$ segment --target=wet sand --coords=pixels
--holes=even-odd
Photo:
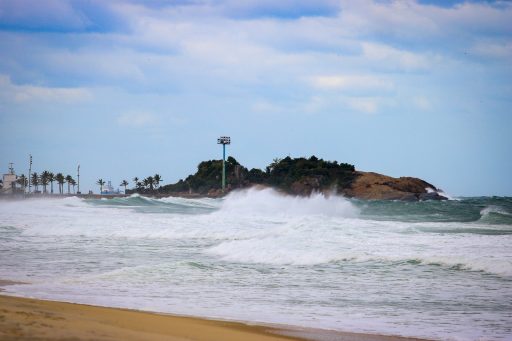
[[[67,340],[154,340],[183,341],[187,340],[208,341],[232,341],[236,340],[253,341],[316,340],[329,341],[333,340],[346,341],[409,341],[417,339],[365,334],[347,333],[301,328],[274,326],[252,325],[242,323],[210,320],[198,318],[176,316],[124,309],[101,307],[0,295],[0,340],[8,341],[21,340]],[[15,284],[12,282],[4,282],[3,285]]]

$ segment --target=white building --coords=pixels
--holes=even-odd
[[[0,193],[3,194],[12,194],[15,190],[17,183],[17,177],[11,164],[10,168],[9,169],[9,173],[3,174],[2,183],[2,188],[0,189]]]
[[[105,184],[101,193],[102,194],[118,194],[120,193],[119,189],[115,190],[114,189],[111,183],[111,181],[108,181],[107,184]]]

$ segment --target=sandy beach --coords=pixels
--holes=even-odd
[[[221,340],[225,341],[243,340],[248,341],[257,340],[268,341],[291,340],[391,341],[392,340],[403,341],[416,339],[386,336],[325,331],[308,329],[282,328],[258,325],[251,325],[235,322],[217,321],[198,318],[176,316],[122,309],[101,307],[0,295],[0,339],[5,341],[18,340],[156,340],[180,341],[187,340],[208,341]]]

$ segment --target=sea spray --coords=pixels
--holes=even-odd
[[[270,188],[252,189],[232,192],[225,199],[220,209],[223,213],[238,215],[269,216],[293,216],[291,217],[314,215],[340,217],[355,217],[358,213],[358,209],[346,199],[340,196],[334,195],[325,195],[322,193],[314,193],[307,197],[293,196],[280,193]]]

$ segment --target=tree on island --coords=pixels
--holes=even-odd
[[[135,185],[135,187],[138,187],[139,179],[138,177],[134,177],[133,180],[133,181]]]
[[[59,186],[59,193],[62,194],[63,194],[64,191],[63,186],[65,182],[65,178],[63,174],[61,173],[57,173],[55,176],[55,180],[56,180]]]
[[[33,172],[35,173],[32,173],[30,181],[31,181],[31,183],[35,188],[35,192],[38,192],[39,178],[39,174],[38,176],[37,172]]]
[[[126,195],[126,188],[128,184],[129,184],[127,180],[123,180],[120,185],[120,186],[124,186],[124,189]]]
[[[230,156],[226,161],[226,184],[228,189],[241,188],[259,184],[274,187],[287,193],[298,194],[307,194],[313,191],[333,188],[337,190],[348,188],[356,176],[354,166],[349,164],[328,161],[312,156],[308,158],[301,157],[297,158],[286,157],[282,159],[276,158],[266,167],[264,171],[254,168],[250,170],[238,163],[236,159]],[[201,194],[218,193],[221,188],[222,160],[211,160],[202,162],[198,165],[197,172],[176,183],[163,186],[159,188],[159,193],[185,192]]]
[[[105,185],[105,181],[102,179],[100,179],[95,183],[100,186],[100,194],[102,194],[103,190],[103,188],[102,190],[104,183]]]
[[[163,180],[159,174],[155,174],[153,177],[156,188],[157,187],[159,186],[160,182],[164,181]]]
[[[151,175],[143,180],[144,182],[144,186],[147,187],[152,191],[154,188],[155,181],[153,177]]]
[[[70,186],[73,181],[74,181],[72,177],[69,175],[68,174],[65,178],[65,179],[67,183],[68,191],[68,196],[70,193]]]

